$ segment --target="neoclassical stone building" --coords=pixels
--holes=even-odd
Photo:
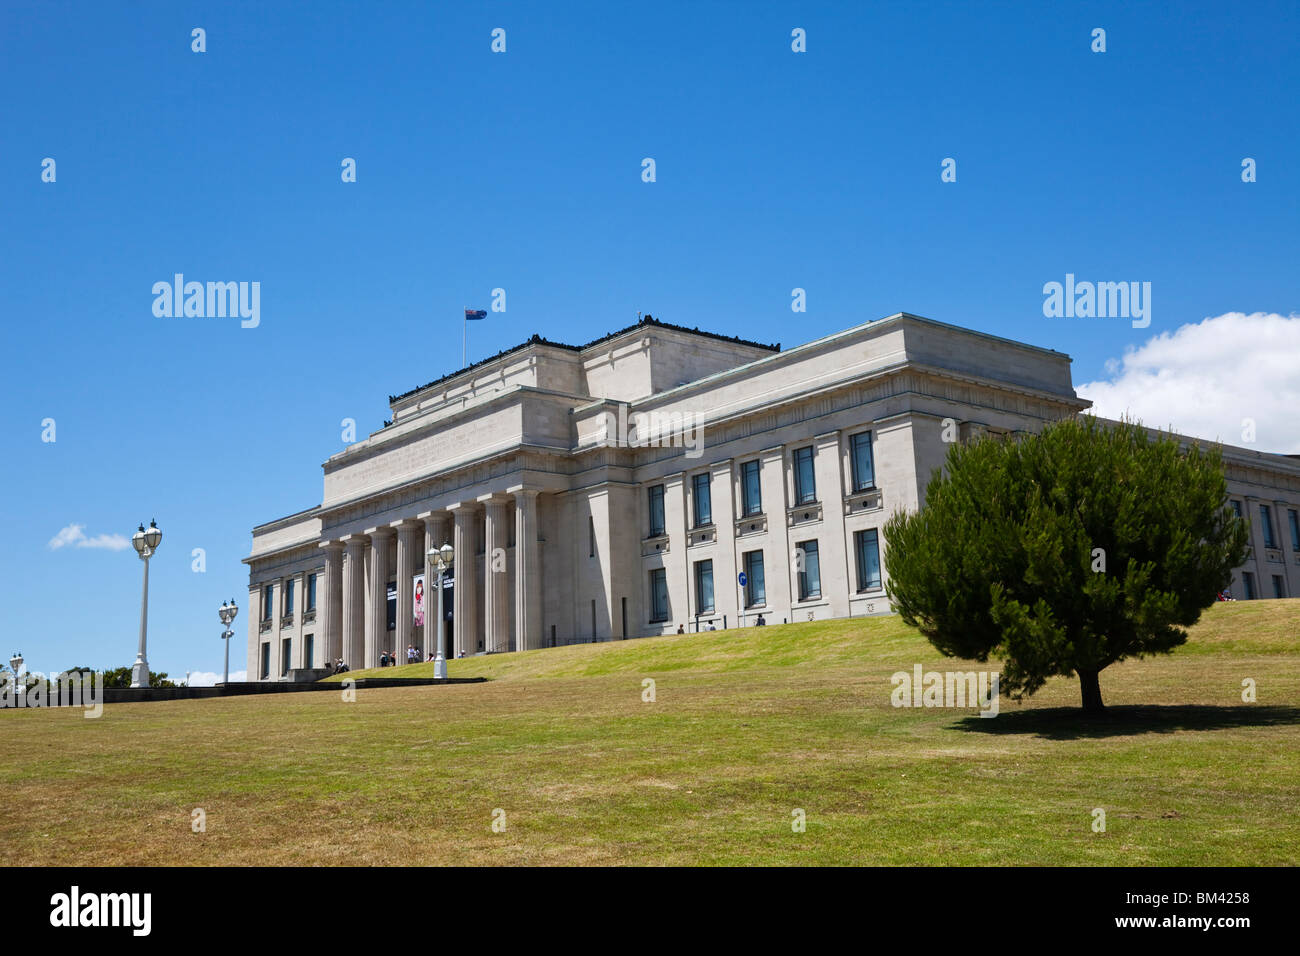
[[[581,347],[534,339],[458,372],[390,399],[392,421],[324,462],[323,501],[314,508],[255,527],[250,557],[249,678],[276,680],[341,657],[352,668],[378,665],[382,654],[415,645],[426,659],[435,630],[417,622],[415,600],[427,585],[433,617],[435,572],[425,564],[427,549],[451,542],[458,555],[448,597],[448,657],[747,624],[887,613],[881,528],[893,510],[918,508],[930,474],[943,463],[948,441],[985,433],[1024,433],[1089,407],[1073,390],[1068,355],[899,313],[788,350],[646,320]],[[1252,556],[1233,581],[1239,597],[1300,594],[1300,460],[1227,448],[1229,485],[1256,533]]]

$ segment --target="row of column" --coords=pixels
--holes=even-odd
[[[415,643],[411,581],[420,566],[424,571],[425,622],[420,660],[427,659],[439,634],[437,568],[427,553],[450,541],[455,550],[453,626],[455,657],[477,654],[480,642],[488,653],[510,650],[510,589],[506,556],[510,520],[515,526],[515,615],[518,650],[541,647],[541,593],[536,490],[516,486],[507,492],[488,495],[322,543],[326,556],[324,580],[324,654],[329,662],[342,658],[350,668],[375,667],[387,645],[387,584],[389,576],[389,546],[396,535],[397,615],[393,649],[403,661],[406,648]],[[477,613],[478,562],[476,525],[481,513],[484,524],[483,585],[485,589],[482,622]],[[369,616],[365,588],[369,582]]]

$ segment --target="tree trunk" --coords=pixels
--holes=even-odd
[[[1085,713],[1098,714],[1104,712],[1104,705],[1102,699],[1099,682],[1099,672],[1095,670],[1090,671],[1078,670],[1077,673],[1080,681],[1083,709]]]

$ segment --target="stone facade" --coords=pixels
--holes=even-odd
[[[945,459],[947,439],[1028,432],[1089,407],[1073,390],[1068,355],[900,313],[787,350],[647,320],[582,347],[535,338],[509,351],[390,400],[392,422],[326,461],[321,505],[254,528],[250,567],[248,678],[282,680],[291,672],[341,658],[352,668],[378,666],[381,654],[415,644],[423,661],[433,649],[425,628],[412,622],[412,575],[424,570],[433,615],[435,573],[424,557],[429,548],[453,543],[456,560],[448,657],[738,625],[887,613],[881,528],[892,511],[919,507],[930,475]],[[1273,576],[1280,574],[1285,595],[1300,593],[1300,542],[1291,548],[1289,513],[1300,507],[1300,460],[1226,447],[1228,478],[1261,540],[1233,582],[1239,598],[1250,573],[1258,596],[1272,596]],[[1274,547],[1266,547],[1258,504],[1270,505]],[[388,627],[388,587],[397,584],[395,627]]]

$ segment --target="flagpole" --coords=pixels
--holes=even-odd
[[[462,368],[465,368],[467,363],[467,332],[468,314],[466,313],[463,319],[463,338],[462,361]]]

